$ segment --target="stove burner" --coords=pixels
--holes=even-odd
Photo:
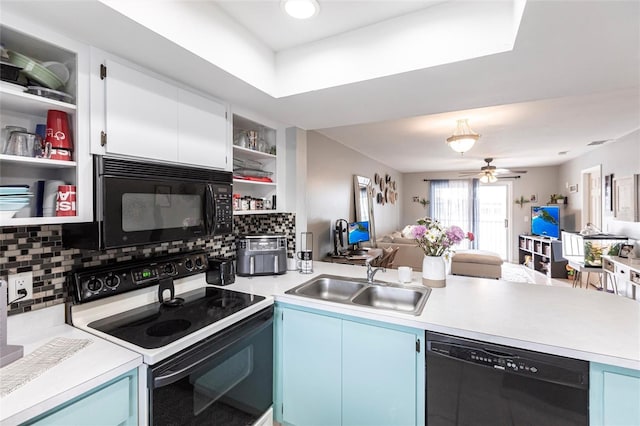
[[[151,327],[147,328],[146,332],[149,336],[158,337],[164,337],[172,335],[185,330],[191,326],[191,322],[187,320],[181,319],[173,319],[159,322]]]
[[[171,307],[178,307],[184,304],[184,299],[179,297],[175,297],[177,298],[174,298],[162,301],[162,305],[164,306]]]

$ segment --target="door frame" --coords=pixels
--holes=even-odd
[[[587,223],[591,223],[599,229],[602,229],[603,221],[603,213],[604,215],[602,199],[603,191],[602,165],[601,164],[589,168],[581,170],[581,178],[583,189],[581,193],[581,230],[586,227]],[[599,211],[599,223],[594,223],[591,212],[591,205],[590,201],[591,197],[591,175],[596,173],[599,177],[599,183],[598,188],[600,200],[598,205]]]
[[[486,184],[480,183],[481,186],[494,186],[501,185],[506,187],[506,215],[505,219],[507,220],[506,235],[506,260],[507,262],[511,262],[514,257],[512,251],[514,246],[513,237],[513,184],[512,180],[502,179],[495,183],[488,183]]]

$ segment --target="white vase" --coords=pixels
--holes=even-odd
[[[424,256],[422,267],[422,279],[423,285],[430,287],[437,288],[446,287],[446,265],[444,256]]]

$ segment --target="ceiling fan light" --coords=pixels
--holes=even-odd
[[[281,8],[290,16],[297,19],[308,19],[318,14],[320,8],[319,3],[315,0],[281,0]]]
[[[463,153],[471,149],[480,136],[480,135],[471,130],[467,119],[457,120],[457,125],[453,135],[446,140],[450,148],[456,152]]]
[[[484,184],[490,183],[494,183],[498,181],[498,178],[492,173],[486,173],[480,177],[479,181]]]

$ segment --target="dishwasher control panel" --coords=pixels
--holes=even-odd
[[[492,349],[476,348],[448,342],[427,341],[427,351],[453,359],[484,367],[496,369],[509,373],[533,377],[537,379],[551,381],[559,381],[565,383],[585,384],[588,380],[586,376],[566,368],[562,365],[538,360],[534,356],[530,358],[517,353],[507,353]]]

